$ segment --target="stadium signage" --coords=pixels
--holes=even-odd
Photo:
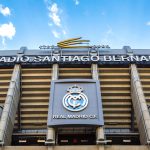
[[[108,55],[90,56],[54,56],[44,55],[38,56],[40,55],[34,56],[28,56],[24,55],[22,56],[0,56],[0,63],[35,63],[52,62],[150,62],[150,55]]]
[[[68,125],[89,125],[100,126],[104,124],[103,117],[102,106],[100,90],[99,83],[98,81],[91,79],[66,79],[62,80],[55,80],[51,82],[51,92],[49,104],[48,119],[47,125],[49,126]]]
[[[97,115],[91,115],[93,114],[88,115],[82,114],[80,115],[53,115],[53,119],[96,119],[97,117]]]

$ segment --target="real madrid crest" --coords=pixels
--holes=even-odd
[[[67,90],[67,94],[63,97],[63,102],[62,100],[63,105],[67,110],[72,111],[80,111],[86,108],[88,104],[88,100],[87,96],[83,93],[83,88],[82,88],[77,85],[73,85],[73,86],[68,88]]]

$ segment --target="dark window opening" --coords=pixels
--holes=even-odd
[[[123,136],[119,135],[112,135],[114,136],[110,135],[107,135],[106,137],[107,141],[107,145],[140,145],[140,143],[139,136],[135,136],[123,135],[125,136],[121,135]]]
[[[75,127],[69,128],[71,127],[65,128],[66,127],[62,128],[58,128],[56,131],[56,145],[95,145],[96,143],[96,131],[95,127]]]
[[[44,136],[13,136],[12,139],[12,145],[19,146],[44,146],[45,144],[46,137]]]
[[[96,135],[94,134],[70,134],[66,135],[68,134],[60,135],[62,134],[58,135],[58,145],[95,145],[96,143]]]

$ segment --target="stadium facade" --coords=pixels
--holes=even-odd
[[[150,108],[150,50],[142,49],[132,49],[128,46],[125,46],[121,49],[111,49],[108,47],[99,46],[77,47],[63,47],[59,46],[53,47],[43,48],[36,50],[30,50],[23,46],[20,50],[10,50],[0,51],[0,118],[0,141],[1,149],[38,149],[42,150],[53,149],[59,150],[64,149],[68,150],[85,149],[95,150],[100,149],[114,150],[115,149],[134,149],[145,150],[149,148],[150,138],[150,116],[149,112]]]

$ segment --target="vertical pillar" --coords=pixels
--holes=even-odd
[[[134,109],[137,122],[138,130],[139,128],[140,138],[141,144],[149,144],[150,140],[150,117],[146,102],[143,91],[140,79],[137,68],[135,64],[131,64],[131,92],[133,107]]]
[[[45,144],[48,145],[54,145],[55,143],[55,129],[50,127],[48,127],[47,132],[47,139]],[[53,64],[52,69],[52,80],[57,80],[58,78],[58,71],[59,67],[58,64]]]
[[[0,122],[0,144],[3,145],[10,145],[11,143],[11,141],[13,130],[15,119],[16,114],[19,100],[20,98],[20,65],[15,65],[12,75],[8,90],[2,114]]]
[[[57,80],[58,78],[58,77],[59,69],[58,71],[59,67],[58,64],[53,64],[52,69],[52,80]]]
[[[104,134],[104,130],[103,126],[99,127],[98,127],[96,131],[96,138],[97,142],[96,140],[97,144],[104,144],[104,138],[105,140]],[[98,69],[98,65],[96,64],[92,64],[91,68],[92,72],[92,78],[95,80],[99,80]]]

